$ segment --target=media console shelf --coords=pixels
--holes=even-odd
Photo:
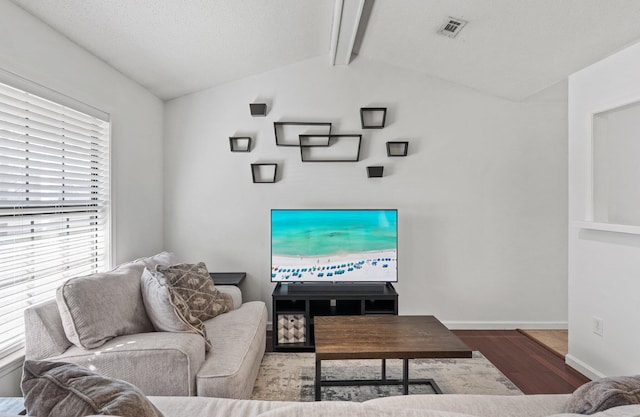
[[[372,314],[398,315],[398,294],[391,283],[376,285],[363,285],[359,291],[358,283],[351,285],[347,284],[323,285],[322,290],[318,290],[313,284],[284,284],[278,283],[272,294],[273,351],[314,351],[313,329],[315,316],[363,315]],[[305,291],[305,285],[310,289]]]

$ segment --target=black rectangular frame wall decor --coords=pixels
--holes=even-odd
[[[274,122],[274,129],[276,145],[279,146],[289,146],[296,147],[300,146],[300,141],[299,136],[304,135],[325,136],[331,134],[332,123],[328,122]],[[294,131],[290,138],[285,136],[285,130],[287,126]]]
[[[229,137],[230,147],[231,152],[251,152],[252,139],[251,137]]]
[[[299,137],[299,146],[304,147],[327,147],[330,145],[331,135],[318,135],[300,134]]]
[[[250,103],[249,106],[250,106],[250,110],[251,116],[256,117],[263,117],[267,115],[267,104],[265,103]]]
[[[384,166],[368,166],[367,169],[367,177],[370,178],[374,178],[383,177],[383,174]]]
[[[364,107],[360,109],[361,125],[363,129],[381,129],[385,127],[387,108],[383,107]]]
[[[252,163],[251,165],[252,177],[253,183],[275,183],[277,176],[277,170],[278,164],[274,163]],[[267,171],[272,166],[272,172],[262,172],[266,169]]]
[[[386,141],[387,157],[402,157],[407,156],[408,152],[408,141]]]
[[[328,145],[303,145],[302,143],[307,136],[321,137],[324,135],[300,135],[300,149],[302,162],[358,162],[361,148],[362,135],[358,134],[338,134],[334,135],[325,135],[328,141]],[[342,149],[347,147],[349,152],[345,157],[340,157]],[[348,140],[353,140],[356,144],[347,145]],[[314,152],[322,156],[311,156]]]

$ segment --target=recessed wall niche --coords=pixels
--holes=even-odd
[[[637,135],[640,130],[640,101],[609,110],[594,114],[592,139],[593,143],[592,167],[593,189],[593,221],[599,223],[606,223],[623,225],[640,226],[640,193],[638,193],[638,184],[640,184],[640,165],[637,160],[640,153],[640,140]]]

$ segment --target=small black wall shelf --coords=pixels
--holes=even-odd
[[[253,183],[276,183],[277,167],[277,163],[255,163],[251,165]]]
[[[263,103],[251,103],[249,104],[250,108],[250,112],[253,117],[262,117],[267,115],[267,104]]]
[[[386,115],[387,109],[383,107],[364,107],[360,109],[361,125],[363,129],[380,129],[384,128],[386,119]]]
[[[300,146],[300,135],[330,135],[332,124],[327,122],[274,122],[274,128],[276,144],[278,146]]]
[[[383,177],[383,174],[384,166],[368,166],[367,169],[367,177],[370,178],[374,178]]]
[[[302,162],[358,162],[359,159],[362,135],[354,134],[342,134],[340,135],[300,135],[300,144],[301,158]]]
[[[387,152],[387,156],[392,157],[402,157],[407,156],[408,152],[408,141],[387,141],[386,144]]]
[[[251,149],[252,139],[251,137],[229,137],[230,147],[231,152],[250,152]]]

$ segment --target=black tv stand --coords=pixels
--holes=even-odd
[[[392,285],[389,283],[360,283],[362,282],[354,283],[341,282],[339,283],[322,283],[309,282],[305,283],[291,283],[281,284],[289,294],[320,293],[337,293],[360,294],[382,294],[388,289],[387,285]]]
[[[314,351],[314,316],[321,316],[379,314],[398,315],[398,294],[391,283],[358,283],[354,284],[338,283],[285,283],[278,283],[272,294],[273,351]]]

